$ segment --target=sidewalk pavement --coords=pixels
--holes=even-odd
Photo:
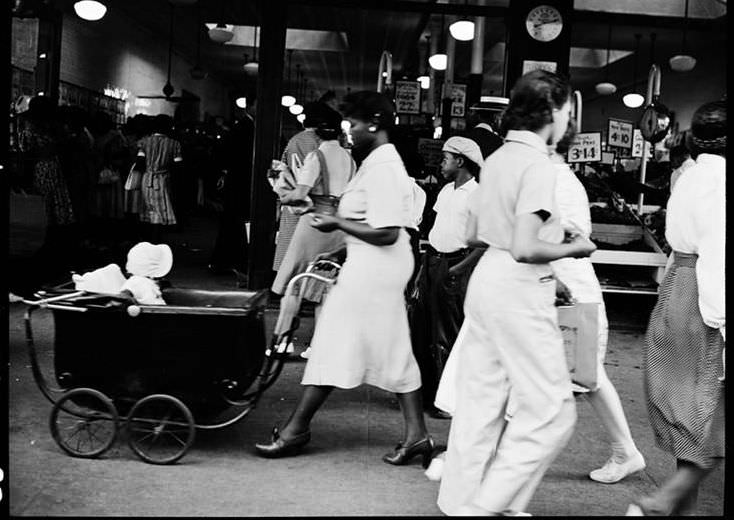
[[[253,443],[267,439],[273,426],[287,418],[300,395],[300,380],[305,362],[297,356],[311,336],[312,318],[304,316],[296,336],[296,354],[253,412],[239,423],[216,431],[197,431],[194,447],[174,466],[153,466],[140,461],[121,440],[99,460],[75,459],[64,454],[51,438],[47,422],[51,408],[34,383],[24,345],[23,303],[12,303],[9,315],[9,467],[6,473],[11,515],[146,516],[342,516],[365,515],[435,516],[441,514],[435,503],[439,484],[426,479],[418,459],[406,467],[394,467],[381,462],[382,454],[391,450],[402,435],[402,418],[394,395],[366,386],[351,390],[335,390],[312,424],[312,441],[301,456],[281,459],[261,459],[254,454]],[[585,398],[577,398],[578,420],[574,436],[546,474],[527,511],[535,515],[564,516],[623,515],[631,499],[654,490],[674,469],[674,460],[655,446],[645,407],[641,370],[644,329],[651,304],[637,296],[614,296],[607,299],[611,328],[606,368],[621,397],[637,445],[648,461],[646,470],[612,486],[590,481],[587,473],[603,464],[610,453],[606,435]],[[207,256],[215,236],[207,219],[198,219],[187,233],[171,237],[174,249],[173,285],[186,287],[235,288],[234,276],[211,276],[206,270]],[[716,469],[702,486],[698,514],[723,515],[724,467]],[[42,365],[49,375],[53,368],[53,321],[49,312],[39,311],[33,325]],[[438,444],[446,442],[450,421],[427,418],[428,427]],[[273,307],[266,312],[266,330],[272,331],[278,311]]]

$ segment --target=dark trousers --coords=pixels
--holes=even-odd
[[[426,407],[432,407],[438,385],[446,360],[461,327],[464,318],[463,305],[469,278],[472,272],[471,268],[456,276],[449,276],[448,269],[465,259],[465,254],[448,257],[441,257],[429,251],[423,255],[420,271],[416,280],[417,297],[411,301],[409,315],[413,353],[419,366],[422,380],[423,402]]]

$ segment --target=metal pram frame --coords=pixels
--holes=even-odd
[[[287,355],[286,348],[299,324],[297,312],[289,318],[281,329],[274,331],[268,347],[265,340],[264,317],[269,291],[210,291],[175,289],[162,294],[181,299],[211,297],[221,305],[140,305],[125,295],[106,295],[66,289],[64,285],[34,293],[37,300],[22,300],[27,306],[24,319],[27,345],[32,373],[41,392],[53,406],[49,419],[52,436],[61,449],[73,457],[98,458],[113,445],[123,424],[129,446],[140,459],[152,464],[172,464],[181,459],[193,444],[196,430],[213,430],[229,426],[241,420],[254,409],[263,393],[278,379]],[[32,315],[38,309],[53,310],[57,328],[54,340],[54,361],[57,386],[51,385],[41,369],[33,336]],[[202,335],[196,323],[216,328],[215,340],[206,347],[226,354],[224,362],[208,361],[194,339],[183,345],[181,335]],[[310,263],[306,272],[291,278],[283,297],[295,295],[299,282],[310,278],[330,285],[337,281],[312,272],[320,266],[339,269],[340,265],[326,259]],[[88,327],[98,326],[111,336],[112,348],[96,353],[105,346],[83,337],[76,341],[72,336]],[[131,339],[139,340],[135,352],[145,352],[140,359],[115,352],[114,346]],[[253,347],[245,344],[253,336],[262,343]],[[114,373],[113,383],[103,373],[105,368]],[[192,409],[205,420],[195,421]],[[258,366],[245,367],[247,360]],[[179,354],[185,361],[177,364]],[[60,331],[65,340],[59,341]]]

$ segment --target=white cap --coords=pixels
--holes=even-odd
[[[172,252],[169,246],[165,244],[161,244],[155,245],[148,242],[140,242],[131,248],[127,256],[126,271],[132,275],[144,276],[152,278],[159,278],[165,276],[171,269],[173,260],[172,256]]]
[[[444,144],[441,150],[463,155],[481,167],[484,161],[479,145],[473,140],[469,138],[457,136],[449,138]]]

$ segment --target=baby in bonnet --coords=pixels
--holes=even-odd
[[[127,256],[126,270],[131,276],[126,279],[117,264],[110,264],[102,268],[80,275],[76,274],[72,276],[76,289],[103,294],[119,294],[124,291],[128,291],[138,303],[146,305],[165,305],[160,288],[156,280],[168,274],[172,266],[172,252],[169,246],[165,244],[154,245],[148,242],[141,242],[131,248]]]

